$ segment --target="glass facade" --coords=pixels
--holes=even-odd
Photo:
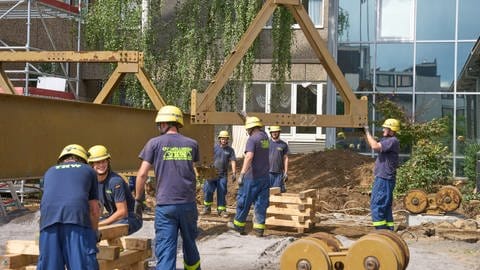
[[[480,1],[476,0],[339,0],[337,53],[338,63],[347,80],[357,96],[367,96],[370,102],[374,103],[379,100],[387,98],[399,104],[414,122],[423,122],[446,116],[450,119],[449,135],[444,138],[444,143],[451,150],[454,176],[463,176],[463,163],[465,144],[471,142],[480,142],[480,130],[478,122],[480,115],[480,51],[479,47],[480,25],[477,14],[480,9]],[[370,106],[370,120],[383,119],[375,111],[374,106]]]

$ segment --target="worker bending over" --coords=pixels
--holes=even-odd
[[[128,185],[118,174],[112,171],[111,166],[111,156],[105,146],[101,145],[94,145],[88,151],[89,155],[88,160],[89,163],[95,171],[97,175],[99,195],[99,200],[105,211],[100,218],[99,226],[114,224],[128,224],[128,235],[129,235],[139,230],[142,226],[142,217],[141,213],[134,213],[135,201]]]

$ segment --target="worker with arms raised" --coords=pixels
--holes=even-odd
[[[367,125],[364,129],[367,141],[370,146],[378,155],[375,162],[374,173],[374,181],[371,196],[371,211],[373,226],[377,229],[385,229],[394,230],[394,225],[392,208],[393,198],[393,192],[396,182],[396,172],[399,162],[399,157],[400,145],[396,134],[400,129],[400,122],[396,119],[388,118],[383,124],[383,137],[378,143],[370,133]]]
[[[263,125],[260,119],[252,116],[246,118],[245,124],[245,128],[249,136],[245,149],[245,156],[238,180],[239,189],[237,196],[237,205],[235,219],[227,224],[229,228],[232,228],[242,235],[246,234],[245,229],[246,221],[252,202],[254,205],[255,217],[253,221],[253,226],[255,234],[260,237],[264,235],[266,215],[266,211],[269,204],[269,138],[265,131],[262,129]]]
[[[230,136],[227,130],[221,130],[218,135],[218,143],[214,147],[214,166],[217,172],[217,177],[213,179],[209,179],[204,182],[203,191],[204,189],[204,209],[201,214],[211,214],[211,207],[213,203],[213,196],[216,189],[217,192],[217,212],[219,216],[227,218],[229,216],[226,210],[227,181],[228,173],[228,168],[230,165],[232,172],[232,180],[235,181],[236,177],[235,171],[236,169],[236,158],[234,149],[228,145]]]
[[[100,213],[98,199],[98,189],[95,171],[87,164],[87,151],[77,143],[65,146],[58,158],[57,164],[49,168],[44,175],[44,184],[43,193],[40,205],[40,221],[39,254],[37,269],[41,270],[62,269],[90,269],[94,270],[99,268],[96,256],[98,250],[96,246],[99,237],[98,230],[98,219]]]
[[[111,170],[111,156],[106,147],[102,145],[94,145],[88,151],[89,155],[88,160],[89,163],[95,171],[97,175],[99,195],[99,200],[105,211],[105,215],[103,212],[100,218],[99,226],[114,224],[129,224],[128,233],[129,235],[139,230],[142,226],[142,218],[141,213],[134,213],[134,209],[135,201],[128,185],[118,174]]]
[[[142,161],[137,174],[136,185],[136,199],[135,208],[142,207],[142,196],[149,171],[153,166],[155,173],[156,181],[155,233],[155,253],[157,261],[156,270],[176,269],[177,241],[179,231],[183,241],[183,257],[185,269],[200,269],[200,256],[195,240],[198,234],[197,224],[198,220],[198,213],[196,203],[196,175],[193,164],[199,160],[199,152],[198,143],[194,140],[179,133],[179,129],[183,127],[183,114],[178,107],[168,105],[160,108],[155,120],[161,135],[153,138],[148,141],[140,153],[139,157]]]
[[[269,130],[271,138],[269,144],[269,171],[270,187],[280,187],[281,193],[286,192],[286,188],[285,183],[288,178],[288,159],[289,149],[288,144],[284,141],[280,139],[281,130],[280,126],[270,126]]]

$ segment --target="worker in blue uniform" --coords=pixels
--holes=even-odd
[[[207,179],[204,183],[203,189],[204,193],[204,208],[201,214],[205,215],[211,213],[211,207],[213,203],[213,197],[216,190],[217,192],[217,214],[222,217],[227,218],[229,215],[226,209],[227,181],[229,165],[231,167],[232,175],[232,180],[236,181],[236,158],[234,149],[228,144],[230,136],[227,130],[221,130],[218,135],[218,144],[215,144],[214,149],[214,166],[217,172],[217,176],[212,179]]]
[[[155,254],[157,262],[156,270],[176,269],[177,243],[179,231],[183,241],[183,260],[184,268],[189,270],[200,269],[200,255],[195,240],[198,235],[198,213],[196,203],[196,175],[194,167],[194,163],[199,161],[199,149],[196,141],[179,133],[179,129],[183,127],[183,114],[178,107],[169,105],[161,107],[155,119],[161,135],[153,138],[148,141],[140,153],[139,157],[142,161],[137,173],[136,186],[136,198],[135,208],[142,207],[142,199],[149,170],[153,167],[155,172],[156,180],[155,232]]]
[[[253,221],[253,226],[255,234],[260,238],[264,235],[266,215],[266,211],[269,205],[269,190],[270,186],[269,179],[269,138],[265,131],[262,129],[263,125],[260,119],[252,116],[246,118],[245,124],[245,128],[249,136],[245,149],[245,155],[241,170],[237,181],[239,186],[237,197],[237,203],[236,214],[233,222],[227,223],[228,227],[237,231],[242,235],[246,234],[245,230],[246,220],[252,203],[254,203],[254,211],[255,217]]]
[[[383,137],[378,143],[369,131],[368,126],[364,128],[367,141],[370,146],[378,155],[375,162],[374,173],[374,181],[371,196],[371,211],[373,226],[377,229],[385,229],[394,230],[394,224],[392,208],[393,198],[393,192],[396,182],[396,171],[399,164],[399,158],[400,144],[396,134],[400,129],[400,122],[396,119],[390,118],[385,120],[382,126],[383,128]]]
[[[65,269],[78,270],[99,268],[96,257],[98,251],[96,244],[99,237],[98,230],[98,220],[100,212],[98,198],[98,188],[95,171],[87,163],[87,151],[77,143],[65,146],[58,158],[57,164],[49,168],[44,175],[44,187],[40,207],[40,226],[39,249],[40,253],[37,266],[38,270]]]
[[[269,143],[269,173],[270,187],[280,187],[281,193],[286,192],[286,187],[285,183],[288,179],[288,154],[290,153],[289,148],[287,143],[280,138],[281,126],[270,126],[269,129],[271,139]]]
[[[88,162],[95,171],[97,175],[99,196],[99,200],[104,209],[104,210],[100,218],[99,226],[103,226],[113,224],[129,224],[128,235],[129,235],[139,230],[142,226],[142,218],[141,213],[134,213],[135,200],[126,181],[111,169],[111,156],[106,147],[102,145],[94,145],[88,151]]]

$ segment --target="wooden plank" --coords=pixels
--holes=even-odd
[[[152,239],[146,238],[131,238],[125,237],[121,239],[124,244],[125,249],[130,250],[144,250],[151,249],[152,243]]]
[[[305,228],[309,228],[312,226],[312,222],[311,220],[307,220],[303,223],[297,222],[299,221],[287,220],[283,220],[277,219],[274,217],[268,217],[266,220],[266,225],[281,226],[298,228],[300,227]]]
[[[272,202],[287,203],[293,204],[297,204],[312,205],[314,202],[315,201],[311,198],[302,199],[294,197],[284,196],[271,196],[269,200]]]
[[[108,240],[122,237],[128,235],[128,224],[111,224],[113,225],[108,225],[100,227],[99,226],[99,231],[101,234],[101,239],[104,240]]]
[[[280,187],[271,187],[269,193],[270,191],[270,196],[278,194],[281,194],[281,190]]]
[[[296,209],[287,208],[283,208],[275,206],[271,206],[267,208],[267,214],[279,214],[283,215],[300,216],[305,216],[309,217],[311,216],[313,212],[311,209],[312,208],[308,208],[304,211],[300,211]]]
[[[316,198],[316,196],[317,190],[315,189],[310,189],[303,191],[299,192],[299,198],[304,199],[308,197],[311,197]]]
[[[119,246],[98,246],[99,251],[97,254],[97,260],[114,260],[119,258],[121,250],[121,247]]]
[[[151,250],[146,250],[142,251],[136,250],[128,250],[121,252],[119,258],[115,260],[111,261],[107,260],[98,260],[100,270],[109,270],[117,268],[122,268],[145,260],[151,256],[152,252]]]
[[[39,250],[38,243],[34,240],[8,240],[6,244],[6,254],[14,254],[33,255],[39,255]]]
[[[0,256],[0,269],[13,269],[28,266],[28,265],[36,263],[38,259],[38,256],[36,255],[13,254],[12,254],[8,254]]]

